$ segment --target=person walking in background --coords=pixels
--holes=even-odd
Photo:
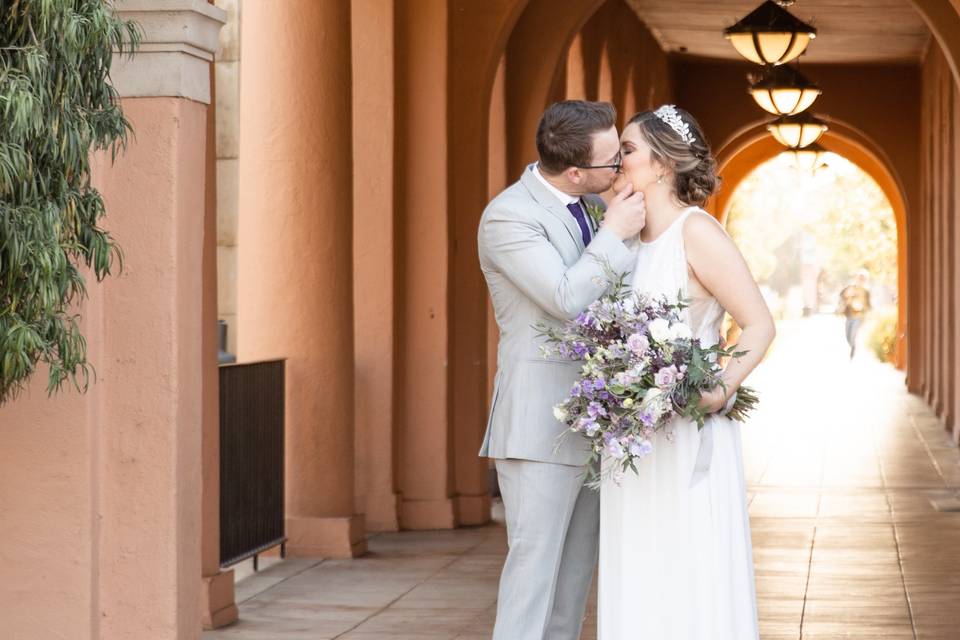
[[[854,277],[853,281],[840,292],[840,304],[838,312],[843,314],[846,318],[845,329],[846,337],[850,350],[850,358],[855,357],[857,336],[864,319],[871,308],[870,293],[867,287],[868,271],[861,269]]]

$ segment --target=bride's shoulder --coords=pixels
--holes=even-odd
[[[702,209],[696,209],[689,214],[683,224],[683,241],[687,257],[691,264],[705,266],[723,264],[732,257],[733,253],[738,251],[733,241],[727,233],[722,224],[711,215]]]
[[[712,215],[706,211],[700,208],[692,208],[683,222],[683,235],[685,241],[709,240],[711,239],[718,240],[723,238],[730,239],[723,225]]]

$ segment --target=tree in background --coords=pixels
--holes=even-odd
[[[843,282],[848,281],[861,267],[869,270],[872,284],[881,284],[896,291],[897,281],[897,232],[895,218],[888,200],[878,185],[864,172],[838,172],[833,175],[830,197],[826,198],[817,222],[809,227],[825,257],[823,268]]]
[[[782,294],[787,284],[781,281],[787,276],[793,285],[801,259],[800,236],[812,236],[820,266],[826,276],[825,280],[837,288],[862,267],[871,272],[871,285],[882,285],[892,292],[897,289],[897,230],[892,208],[883,191],[871,177],[854,164],[835,154],[826,154],[827,167],[813,173],[796,170],[788,154],[782,154],[759,167],[742,182],[733,196],[727,225],[758,281],[769,285]]]
[[[22,390],[40,362],[49,366],[48,393],[56,392],[68,379],[81,391],[86,389],[93,370],[86,360],[86,343],[78,327],[77,304],[86,297],[85,280],[79,269],[86,266],[99,282],[122,264],[120,250],[108,232],[98,226],[105,213],[103,198],[90,183],[90,156],[93,151],[110,150],[112,159],[125,144],[130,127],[119,106],[118,95],[109,82],[109,71],[114,51],[134,50],[141,39],[135,24],[118,19],[106,0],[1,0],[0,5],[0,239],[0,404]]]

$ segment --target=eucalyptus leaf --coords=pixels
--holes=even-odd
[[[39,364],[48,365],[48,393],[53,394],[67,383],[84,392],[94,371],[86,359],[86,345],[75,310],[88,293],[80,269],[88,268],[99,282],[123,264],[120,248],[100,223],[106,211],[102,197],[91,185],[90,162],[92,152],[104,150],[113,158],[124,148],[132,128],[121,110],[118,95],[111,84],[109,73],[115,52],[131,54],[142,40],[137,24],[117,18],[109,0],[0,0],[0,167],[0,405],[20,393]]]

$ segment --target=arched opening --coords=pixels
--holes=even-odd
[[[779,325],[777,350],[784,341],[803,342],[812,357],[841,361],[844,351],[853,345],[843,345],[842,336],[856,344],[858,363],[866,366],[868,361],[894,362],[896,358],[898,297],[897,227],[891,203],[875,180],[861,168],[840,155],[829,151],[819,157],[815,166],[799,166],[794,155],[786,151],[759,165],[739,183],[725,212],[725,225],[746,259]]]
[[[845,158],[866,172],[882,190],[892,209],[897,228],[897,342],[895,364],[899,369],[905,367],[908,344],[907,321],[907,271],[908,257],[906,201],[900,181],[882,149],[860,131],[842,122],[832,120],[831,127],[820,141],[824,148]],[[783,147],[765,132],[762,125],[754,124],[744,128],[719,147],[716,155],[724,181],[722,190],[708,205],[708,209],[722,222],[726,222],[733,196],[737,188],[757,167],[782,153]]]

